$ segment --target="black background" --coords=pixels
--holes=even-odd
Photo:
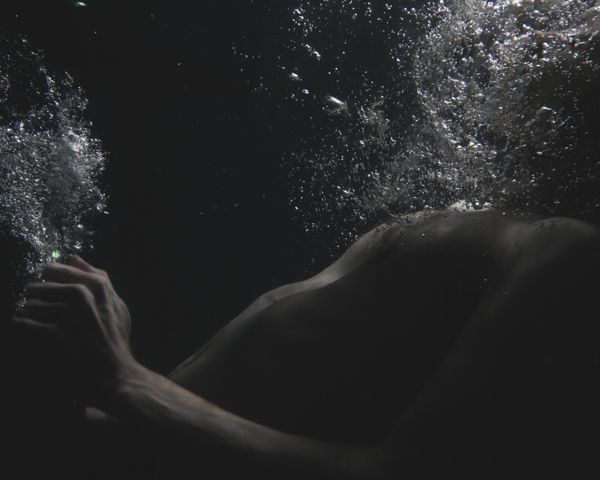
[[[275,54],[293,1],[227,2],[120,0],[88,0],[83,8],[68,0],[1,2],[0,33],[7,38],[27,37],[33,49],[43,50],[48,68],[54,74],[70,73],[89,99],[88,117],[93,122],[93,132],[108,153],[108,166],[102,182],[109,196],[108,215],[93,220],[96,248],[83,254],[90,262],[109,271],[117,290],[129,305],[134,321],[133,343],[137,358],[150,367],[166,373],[262,292],[317,271],[330,260],[327,255],[314,253],[315,238],[309,238],[289,205],[289,178],[281,162],[283,154],[292,151],[304,132],[294,113],[268,102],[262,104],[250,88],[261,73],[249,67],[232,47]]]
[[[295,3],[291,0],[224,2],[136,0],[86,0],[87,7],[78,7],[70,0],[23,1],[0,2],[0,34],[12,39],[25,35],[33,48],[43,50],[50,72],[69,72],[89,99],[88,116],[93,123],[93,132],[108,153],[108,165],[103,181],[109,197],[108,214],[93,220],[95,249],[83,255],[94,264],[109,271],[117,290],[129,305],[134,321],[134,350],[140,362],[165,374],[265,290],[313,274],[332,260],[316,244],[330,240],[326,233],[321,239],[306,232],[289,203],[289,177],[281,162],[286,153],[294,151],[311,127],[300,120],[294,107],[261,101],[251,90],[259,75],[270,75],[249,66],[231,47],[263,52],[268,59],[277,53],[286,34],[282,29]],[[377,60],[373,50],[365,43],[364,52]]]

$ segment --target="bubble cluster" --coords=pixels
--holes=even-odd
[[[84,226],[87,215],[105,210],[105,196],[99,185],[99,177],[104,168],[105,156],[98,141],[90,133],[90,123],[85,118],[86,101],[81,91],[67,74],[58,77],[50,75],[45,67],[41,54],[31,49],[27,42],[1,41],[0,46],[0,234],[4,240],[18,244],[23,255],[14,266],[21,282],[38,274],[41,268],[50,261],[55,261],[76,252],[89,242],[89,230]]]
[[[599,147],[600,79],[600,9],[595,0],[473,0],[417,2],[374,0],[331,0],[317,3],[305,0],[290,9],[283,45],[275,58],[283,75],[261,79],[261,91],[282,92],[283,101],[299,106],[309,127],[302,148],[288,154],[283,165],[290,170],[291,204],[309,233],[336,232],[342,244],[376,221],[419,210],[440,209],[459,203],[467,208],[495,207],[550,215],[560,214],[590,219],[600,219]],[[288,88],[275,87],[284,81]]]
[[[414,89],[410,81],[410,60],[414,45],[413,38],[433,19],[417,16],[415,9],[403,7],[398,2],[345,0],[329,2],[302,2],[291,12],[286,48],[280,57],[280,69],[291,72],[290,87],[286,92],[286,101],[298,104],[306,113],[311,122],[310,133],[303,141],[303,148],[288,154],[284,163],[290,174],[291,204],[308,233],[334,233],[332,251],[344,247],[376,217],[383,220],[383,213],[374,207],[373,187],[379,183],[386,165],[399,149],[412,120],[405,113],[414,109]],[[311,93],[307,96],[296,95],[303,89]]]
[[[419,117],[407,151],[399,152],[398,160],[387,172],[390,184],[400,188],[404,195],[412,198],[416,208],[423,208],[425,202],[439,208],[461,199],[476,207],[486,204],[548,215],[557,214],[591,218],[600,199],[600,185],[595,167],[598,160],[598,142],[590,136],[597,127],[600,104],[596,93],[600,77],[598,30],[600,23],[600,10],[590,1],[524,0],[486,2],[466,0],[449,7],[438,25],[426,34],[415,55],[413,69],[419,108]],[[423,166],[428,175],[423,188],[414,191],[410,164]]]

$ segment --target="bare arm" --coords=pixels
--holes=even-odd
[[[576,279],[595,267],[583,268],[590,259],[580,247],[575,250],[583,255],[575,258],[555,258],[524,266],[508,278],[498,291],[491,294],[472,319],[438,372],[410,409],[402,414],[392,434],[385,442],[375,448],[358,448],[329,444],[278,431],[249,421],[227,412],[139,365],[131,356],[127,340],[129,325],[128,313],[104,274],[76,258],[71,266],[51,265],[46,284],[30,286],[28,308],[17,321],[26,322],[33,328],[52,328],[57,319],[56,327],[73,332],[75,343],[82,346],[82,356],[95,374],[89,397],[90,402],[119,418],[134,420],[138,426],[171,436],[181,435],[198,445],[219,445],[234,457],[253,459],[258,465],[270,465],[282,479],[301,473],[311,478],[384,478],[404,475],[408,478],[433,478],[426,473],[465,472],[486,466],[488,456],[515,431],[516,425],[529,415],[536,404],[555,392],[580,358],[569,358],[581,336],[581,330],[589,321],[586,315],[590,295]],[[548,353],[557,354],[554,364],[547,365],[541,360]],[[560,329],[563,318],[577,319],[564,332]],[[571,348],[563,349],[565,340]]]
[[[322,287],[331,283],[346,275],[369,259],[381,253],[386,247],[389,236],[401,227],[398,223],[380,225],[358,238],[344,253],[340,258],[324,269],[308,279],[280,286],[269,291],[260,296],[232,320],[226,327],[253,317],[273,304],[295,294],[308,291]],[[210,340],[200,349],[182,362],[170,373],[169,377],[173,378],[204,354],[205,348],[210,344]]]
[[[217,446],[231,456],[233,462],[237,457],[264,468],[281,478],[328,478],[377,479],[385,477],[385,463],[378,449],[349,447],[330,444],[278,431],[249,421],[226,411],[193,394],[164,377],[143,367],[131,355],[128,342],[130,323],[128,309],[114,291],[106,273],[96,269],[75,256],[69,265],[52,264],[46,271],[46,282],[30,284],[26,292],[28,300],[24,310],[13,320],[31,328],[58,330],[69,338],[78,349],[81,362],[86,364],[86,379],[81,379],[85,384],[87,403],[124,422],[133,422],[135,427],[161,437],[185,439],[186,443],[198,446],[198,452],[206,445]]]
[[[351,447],[330,444],[282,432],[247,420],[226,411],[191,393],[168,379],[137,364],[132,364],[128,373],[124,375],[110,394],[109,404],[102,407],[118,419],[125,419],[166,438],[185,438],[187,443],[196,444],[200,453],[203,445],[218,446],[233,462],[240,459],[265,469],[279,478],[376,479],[387,478],[384,459],[378,449]]]

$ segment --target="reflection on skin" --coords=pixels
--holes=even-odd
[[[422,212],[381,225],[365,234],[333,264],[311,278],[279,287],[261,296],[167,377],[142,365],[132,355],[129,343],[131,320],[126,304],[113,288],[108,274],[75,255],[64,264],[51,263],[44,272],[44,281],[27,285],[26,302],[11,321],[15,332],[58,344],[66,352],[74,399],[88,411],[87,420],[101,428],[127,429],[152,439],[152,450],[143,454],[157,460],[156,471],[165,478],[184,478],[189,471],[212,478],[233,478],[245,473],[274,478],[350,478],[354,479],[425,478],[547,478],[582,478],[594,464],[587,436],[599,426],[597,415],[598,381],[597,273],[600,269],[600,228],[575,218],[519,214],[493,209],[472,211],[456,208]],[[553,90],[565,78],[548,76],[539,85]],[[594,28],[599,17],[595,8],[588,21]],[[97,456],[108,464],[112,457],[100,451]]]
[[[216,449],[229,461],[217,467],[235,470],[235,464],[280,478],[390,478],[439,475],[461,478],[498,471],[498,465],[542,470],[535,455],[522,464],[517,445],[522,438],[546,445],[538,430],[522,429],[541,416],[556,429],[568,414],[563,390],[575,374],[583,384],[593,377],[596,325],[592,317],[594,287],[586,279],[600,267],[600,228],[569,218],[544,219],[503,215],[495,211],[461,212],[451,210],[405,217],[404,221],[382,225],[360,238],[339,260],[314,277],[270,291],[258,299],[167,378],[140,365],[129,350],[130,317],[126,305],[112,288],[108,275],[75,256],[66,264],[49,264],[44,282],[27,285],[27,303],[13,320],[15,327],[61,334],[78,358],[85,404],[157,437],[156,451],[167,479],[182,465],[192,469],[199,452]],[[564,438],[553,438],[554,448],[564,448]],[[555,469],[565,465],[549,457],[547,463]]]

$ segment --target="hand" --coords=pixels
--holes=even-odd
[[[79,382],[88,403],[101,407],[103,403],[110,402],[110,396],[122,378],[137,365],[131,353],[129,343],[131,324],[130,313],[125,303],[116,293],[106,272],[95,268],[76,255],[69,259],[68,264],[50,263],[45,270],[42,282],[29,283],[25,288],[26,303],[12,320],[19,325],[62,335],[75,355],[75,361],[79,363]]]

